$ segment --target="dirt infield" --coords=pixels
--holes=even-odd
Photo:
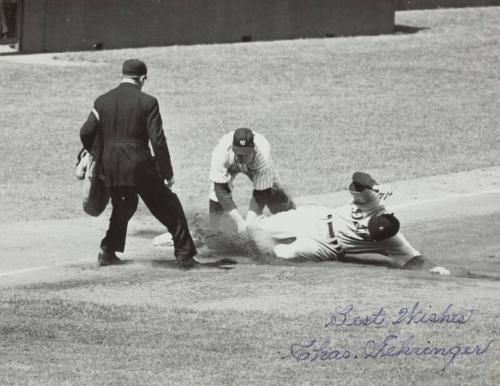
[[[0,277],[17,276],[29,273],[33,276],[53,267],[77,263],[89,263],[94,262],[98,244],[107,227],[109,211],[98,218],[85,217],[74,219],[25,222],[0,225],[1,240]],[[441,219],[459,219],[469,216],[479,216],[500,211],[500,167],[490,168],[441,176],[435,176],[417,180],[400,181],[392,184],[394,193],[387,205],[396,212],[404,227]],[[163,228],[150,216],[137,216],[130,222],[128,243],[125,256],[148,260],[152,256],[160,257],[165,254],[165,250],[152,247],[151,241],[154,236],[163,232]],[[297,198],[298,205],[317,204],[331,206],[339,205],[349,200],[349,195],[345,190],[333,193]],[[173,256],[163,256],[169,259]]]
[[[2,382],[8,384],[60,384],[77,376],[81,384],[106,384],[118,379],[124,384],[333,384],[333,379],[348,384],[400,385],[407,377],[409,385],[498,385],[498,293],[500,281],[455,276],[441,277],[427,273],[334,262],[289,266],[259,264],[246,257],[239,257],[238,264],[204,265],[199,269],[184,271],[178,269],[169,248],[152,246],[152,238],[163,230],[150,217],[136,217],[130,225],[125,265],[99,268],[95,261],[98,243],[106,228],[107,216],[98,219],[86,218],[1,225],[0,287],[2,291],[2,328],[4,347],[0,370]],[[500,167],[463,173],[394,183],[393,207],[404,222],[402,228],[413,244],[451,269],[463,265],[475,271],[500,276],[500,246],[497,235],[498,226],[487,226],[500,213]],[[359,357],[368,343],[385,335],[414,339],[415,346],[458,347],[467,344],[489,348],[480,356],[462,356],[450,363],[440,356],[369,359]],[[463,325],[438,324],[392,325],[403,309],[416,306],[441,313],[452,307],[453,312],[474,314],[473,320]],[[300,362],[290,356],[294,344],[306,345],[313,339],[352,351],[354,359],[341,363]],[[368,315],[383,306],[388,318],[383,326],[361,326],[326,329],[325,324],[333,313],[350,304],[362,314]],[[300,198],[299,203],[343,203],[348,193],[343,191],[325,195]],[[81,372],[86,365],[93,371]],[[272,372],[280,381],[268,377]]]

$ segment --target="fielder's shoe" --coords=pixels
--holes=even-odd
[[[206,245],[203,245],[197,248],[197,254],[196,256],[200,258],[209,258],[216,257],[217,255],[216,251],[210,248]]]
[[[117,257],[114,251],[109,251],[105,249],[101,248],[98,255],[98,262],[99,266],[118,265],[123,264],[122,260]]]

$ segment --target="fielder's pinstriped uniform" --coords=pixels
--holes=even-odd
[[[252,182],[255,190],[263,190],[271,188],[277,179],[277,175],[271,164],[271,151],[270,146],[267,140],[263,135],[254,132],[255,153],[252,160],[246,164],[238,164],[235,160],[235,155],[231,148],[233,140],[234,130],[224,135],[214,149],[212,153],[210,175],[211,184],[210,191],[210,199],[218,203],[214,188],[214,183],[228,184],[232,191],[232,184],[234,179],[238,173],[242,173],[248,176]]]
[[[281,213],[268,217],[261,216],[254,223],[252,227],[254,238],[258,246],[263,252],[267,252],[284,240],[293,238],[294,242],[280,245],[280,252],[284,258],[293,258],[297,257],[314,261],[327,261],[336,260],[340,253],[356,254],[363,253],[383,254],[401,267],[412,258],[420,254],[401,233],[382,241],[374,241],[370,239],[367,226],[371,217],[387,212],[385,206],[380,204],[370,207],[365,207],[352,203],[348,204],[337,208],[332,208],[317,206],[307,206]]]

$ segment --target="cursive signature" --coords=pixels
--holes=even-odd
[[[453,361],[458,355],[481,355],[487,352],[494,340],[490,339],[482,349],[480,345],[475,345],[474,347],[457,345],[449,346],[427,346],[421,347],[413,345],[414,334],[400,342],[398,335],[386,335],[382,342],[378,342],[374,340],[368,340],[364,347],[364,359],[372,358],[376,359],[386,357],[413,356],[437,356],[450,357],[442,369],[443,372]]]
[[[452,312],[453,304],[449,304],[446,309],[439,313],[427,313],[422,310],[419,302],[416,302],[411,310],[405,307],[400,308],[398,317],[392,324],[396,325],[402,323],[410,324],[427,323],[435,323],[439,324],[443,323],[454,324],[465,324],[471,319],[475,310],[473,309],[468,310],[466,315],[460,312]]]
[[[290,353],[281,358],[282,360],[291,356],[299,362],[303,362],[306,361],[311,362],[318,361],[345,360],[351,358],[351,353],[349,350],[339,349],[329,349],[330,342],[329,338],[319,345],[315,339],[313,339],[305,344],[295,343],[290,346]]]
[[[411,335],[405,339],[400,339],[397,335],[391,334],[386,336],[380,341],[369,339],[364,345],[362,355],[358,355],[345,348],[333,348],[329,347],[331,343],[330,338],[320,342],[316,339],[312,339],[304,343],[293,343],[290,347],[289,354],[281,357],[282,360],[291,357],[298,362],[318,362],[352,360],[361,359],[365,360],[378,359],[390,357],[406,357],[413,356],[420,357],[424,356],[431,357],[443,357],[448,359],[441,371],[445,371],[448,366],[459,356],[482,355],[489,351],[494,341],[490,339],[483,345],[476,344],[472,345],[431,345],[428,341],[428,345],[422,346],[416,345],[413,341],[415,336]]]
[[[330,315],[330,320],[325,324],[325,328],[332,327],[349,326],[347,327],[356,326],[382,325],[385,323],[387,314],[382,306],[376,311],[371,314],[362,316],[358,315],[353,315],[353,305],[349,304],[345,309],[336,310],[336,312]]]
[[[354,311],[354,306],[350,304],[343,308],[336,309],[335,312],[329,315],[329,319],[324,326],[325,328],[348,327],[363,327],[372,325],[379,326],[391,323],[394,325],[403,324],[465,324],[471,320],[476,310],[470,309],[465,312],[454,312],[452,302],[443,311],[434,313],[425,312],[419,302],[415,302],[412,307],[400,307],[397,317],[391,321],[390,315],[386,311],[384,307],[380,307],[373,312],[365,315],[357,315]]]
[[[489,339],[483,344],[476,343],[465,345],[453,343],[444,345],[438,344],[433,344],[429,341],[423,346],[415,342],[415,334],[402,339],[397,335],[387,333],[383,339],[379,340],[372,339],[366,340],[361,345],[362,351],[352,351],[350,347],[341,348],[335,347],[330,339],[311,339],[303,343],[294,343],[290,345],[288,354],[281,359],[292,357],[298,362],[361,360],[369,360],[390,357],[419,357],[446,358],[446,362],[442,370],[443,371],[460,356],[477,356],[482,355],[489,351],[495,340]],[[462,311],[455,311],[453,302],[435,312],[428,311],[432,306],[423,306],[417,301],[409,307],[400,307],[396,317],[392,317],[390,313],[382,306],[377,308],[371,313],[361,313],[355,312],[353,304],[342,307],[337,307],[324,324],[324,328],[339,329],[343,327],[351,327],[382,326],[391,327],[395,325],[423,325],[428,326],[432,324],[451,325],[463,325],[469,322],[475,314],[476,310],[472,308]]]

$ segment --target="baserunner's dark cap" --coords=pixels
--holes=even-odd
[[[123,62],[122,69],[122,75],[131,77],[135,77],[146,76],[147,74],[147,67],[145,63],[137,59],[130,59]]]

